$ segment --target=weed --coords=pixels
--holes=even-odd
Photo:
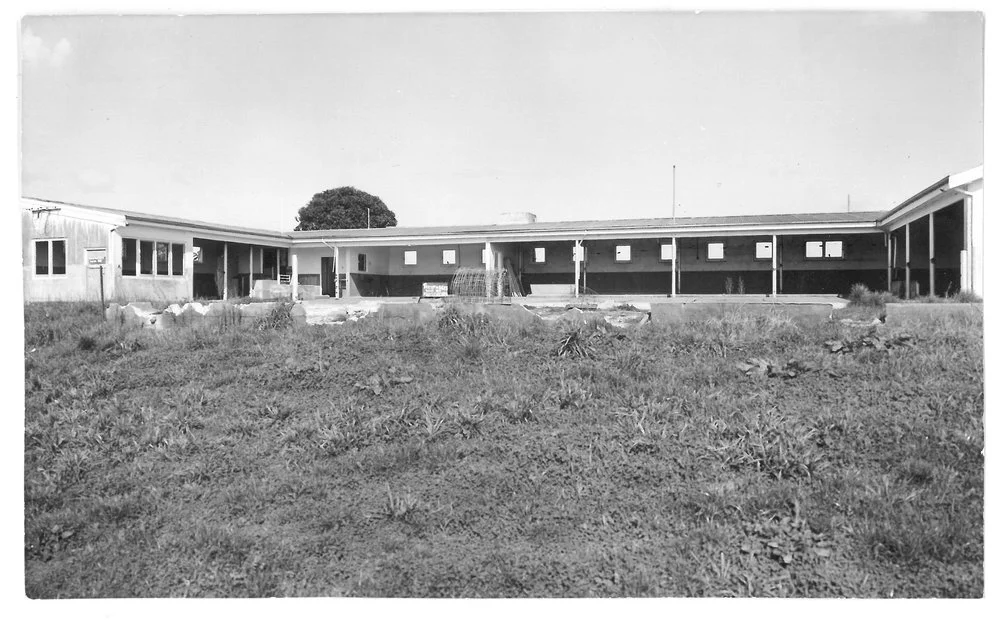
[[[566,332],[559,340],[553,350],[554,356],[564,357],[568,356],[589,358],[594,356],[594,350],[589,346],[583,329],[578,328]]]
[[[591,398],[590,392],[577,380],[560,375],[558,382],[558,389],[555,394],[556,399],[559,409],[564,409],[571,408],[579,410],[585,408]]]
[[[423,508],[422,503],[419,498],[408,491],[401,495],[393,494],[391,487],[386,486],[386,498],[380,510],[376,512],[376,516],[396,520],[409,520],[415,512]]]
[[[279,302],[274,304],[267,314],[257,324],[258,330],[281,330],[289,328],[293,324],[293,320],[291,312],[294,305],[294,302]]]

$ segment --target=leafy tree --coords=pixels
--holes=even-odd
[[[310,202],[299,210],[295,231],[302,231],[336,229],[362,229],[368,227],[368,210],[370,209],[370,228],[384,228],[398,225],[396,217],[381,199],[358,189],[348,186],[328,190],[315,194]]]

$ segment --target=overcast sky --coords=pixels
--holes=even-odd
[[[502,211],[534,211],[540,220],[670,216],[672,164],[676,165],[678,216],[846,210],[848,193],[854,210],[885,210],[943,176],[983,163],[982,20],[974,13],[700,13],[603,13],[599,14],[532,14],[207,17],[36,17],[22,21],[22,191],[24,195],[264,228],[292,228],[297,210],[321,190],[349,184],[381,197],[405,225],[489,223]]]

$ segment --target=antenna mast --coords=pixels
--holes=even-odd
[[[676,196],[675,192],[676,174],[676,165],[674,164],[672,169],[673,173],[672,196],[672,218],[675,225],[676,211]]]

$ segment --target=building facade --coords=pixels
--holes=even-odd
[[[904,297],[929,294],[945,295],[965,291],[984,296],[983,168],[944,177],[892,209],[880,212],[549,222],[537,222],[527,213],[494,225],[288,232],[251,229],[33,198],[21,198],[24,300],[172,301],[270,296],[286,293],[298,298],[421,296],[427,284],[448,284],[459,268],[506,270],[509,279],[504,288],[515,294],[610,294],[683,295],[725,293],[785,294],[846,294],[853,284],[862,283],[872,290],[891,290]]]

